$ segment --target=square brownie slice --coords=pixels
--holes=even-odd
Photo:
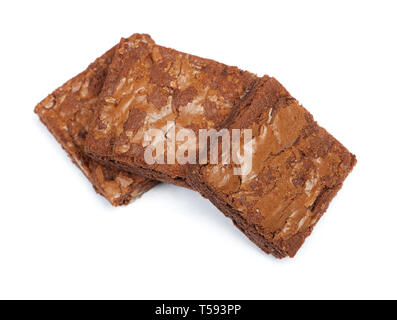
[[[102,89],[115,49],[113,48],[94,62],[84,71],[67,82],[48,96],[35,107],[35,112],[67,153],[73,162],[78,166],[93,185],[95,190],[106,198],[114,206],[126,204],[135,199],[154,186],[157,182],[117,169],[102,165],[88,157],[84,152],[84,147],[88,126],[96,110],[99,93]]]
[[[167,148],[164,157],[164,163],[149,163],[144,159],[145,135],[149,130],[158,129],[165,140],[171,129],[170,122],[178,135],[180,129],[189,129],[197,134],[199,129],[218,128],[230,115],[234,107],[249,90],[258,78],[251,73],[210,60],[179,52],[175,50],[156,45],[149,35],[141,34],[134,34],[130,38],[122,40],[116,50],[98,105],[98,112],[88,132],[85,149],[90,156],[104,163],[112,163],[119,168],[154,179],[187,187],[186,180],[186,166],[170,159]],[[183,144],[176,142],[176,148]],[[189,146],[196,151],[196,145]]]
[[[356,163],[356,158],[340,143],[314,121],[312,115],[293,98],[275,78],[264,77],[255,86],[238,109],[228,125],[228,129],[252,129],[252,139],[244,144],[243,131],[239,133],[240,147],[237,151],[242,155],[249,147],[252,151],[252,165],[243,162],[237,163],[194,165],[189,171],[188,182],[232,220],[241,231],[264,251],[280,258],[288,256],[293,257],[311,232],[314,226],[326,210],[330,202],[341,187],[343,182]]]

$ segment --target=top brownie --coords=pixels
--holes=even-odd
[[[228,129],[251,129],[251,139],[244,141],[244,131],[239,131],[240,146],[236,149],[242,156],[250,147],[252,151],[252,161],[245,161],[193,166],[189,172],[188,182],[209,199],[227,216],[254,242],[263,250],[277,257],[294,256],[339,189],[356,162],[355,156],[325,130],[314,121],[312,115],[294,99],[275,78],[263,77],[255,86],[237,110],[234,117],[228,125]]]
[[[95,159],[107,162],[131,172],[139,173],[158,180],[186,186],[186,166],[170,161],[166,150],[164,157],[164,164],[148,164],[144,157],[145,133],[152,129],[160,129],[164,137],[170,132],[170,123],[177,132],[182,128],[190,129],[197,133],[199,129],[218,128],[228,119],[233,109],[252,87],[258,77],[248,72],[210,60],[201,58],[156,45],[147,34],[135,34],[129,38],[122,40],[116,50],[98,105],[98,112],[90,127],[85,146],[86,152]]]
[[[110,167],[102,165],[86,156],[84,152],[84,146],[89,124],[95,111],[99,94],[102,89],[115,49],[113,48],[96,60],[84,71],[64,84],[48,96],[36,106],[35,111],[42,121],[68,154],[72,160],[83,172],[92,183],[96,191],[104,196],[114,205],[126,204],[136,198],[156,184],[156,182],[139,176]]]

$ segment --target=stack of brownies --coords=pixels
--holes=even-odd
[[[277,257],[294,256],[339,189],[356,162],[355,156],[313,120],[312,115],[297,102],[276,79],[267,76],[259,77],[249,72],[210,60],[183,53],[157,45],[147,34],[134,34],[117,45],[95,61],[84,71],[63,85],[38,104],[35,111],[43,122],[77,165],[92,183],[96,191],[104,196],[115,206],[130,203],[161,181],[197,190],[233,221],[236,226],[264,251]],[[241,163],[209,161],[183,164],[174,161],[148,162],[145,156],[146,133],[155,129],[168,136],[171,122],[174,130],[187,129],[199,135],[200,129],[239,129],[241,142],[246,128],[251,130],[252,159],[248,171]],[[193,144],[194,153],[199,153],[198,146]],[[237,168],[242,174],[235,174]]]

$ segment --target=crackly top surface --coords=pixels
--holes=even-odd
[[[98,96],[101,90],[114,54],[113,48],[89,66],[86,70],[57,89],[36,106],[35,111],[47,127],[67,152],[74,162],[80,168],[93,184],[95,189],[102,194],[114,205],[125,203],[139,195],[144,190],[140,187],[147,185],[149,180],[139,176],[134,175],[118,170],[107,168],[88,158],[83,152],[88,126],[95,111]]]
[[[90,128],[85,150],[96,156],[107,156],[132,166],[136,165],[165,173],[172,178],[184,178],[186,168],[180,165],[147,165],[144,159],[144,132],[150,129],[161,129],[165,137],[170,128],[166,126],[168,121],[175,122],[176,134],[181,127],[196,130],[216,127],[228,117],[233,107],[246,93],[257,77],[253,74],[210,60],[201,58],[156,45],[148,35],[135,34],[129,38],[121,40],[103,90],[98,115]],[[167,164],[167,153],[164,160]]]
[[[237,165],[208,165],[197,167],[193,179],[199,179],[210,186],[216,196],[233,208],[238,210],[244,220],[253,225],[258,232],[275,243],[282,249],[293,255],[298,248],[288,248],[289,240],[300,234],[308,233],[324,211],[330,199],[324,199],[324,195],[333,189],[337,190],[355,164],[355,157],[332,136],[316,124],[310,114],[273,78],[264,78],[251,93],[247,100],[230,126],[230,128],[241,128],[252,129],[252,147],[253,151],[252,170],[246,170],[250,166],[242,165],[243,176],[234,175],[233,170]],[[241,133],[241,149],[244,145],[243,135]]]

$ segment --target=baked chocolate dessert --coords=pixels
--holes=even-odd
[[[195,165],[189,171],[188,182],[233,221],[236,226],[264,251],[280,258],[287,256],[293,257],[311,232],[314,226],[328,207],[329,203],[341,187],[343,182],[356,163],[356,158],[340,143],[314,121],[312,115],[293,98],[275,78],[263,77],[255,86],[240,105],[234,117],[228,125],[229,130],[238,129],[252,129],[252,140],[245,144],[241,142],[241,148],[236,151],[241,154],[252,148],[252,163],[240,163]],[[244,141],[242,130],[240,140]]]
[[[83,172],[93,185],[95,190],[109,200],[115,206],[129,203],[154,186],[158,182],[111,167],[102,165],[88,157],[84,152],[84,146],[89,124],[96,110],[96,104],[114,54],[115,49],[113,48],[94,62],[84,71],[57,89],[36,106],[35,111],[46,126],[67,153],[72,160]]]
[[[147,34],[135,34],[127,39],[122,39],[116,50],[98,105],[98,112],[88,132],[85,151],[93,158],[106,164],[112,163],[118,168],[153,179],[186,187],[186,166],[170,158],[170,149],[165,149],[163,163],[147,163],[144,153],[145,135],[149,130],[159,130],[164,140],[172,130],[191,129],[198,136],[199,129],[218,128],[228,119],[233,109],[251,88],[257,78],[254,74],[207,59],[201,58],[157,45]],[[193,153],[197,152],[196,145],[192,145]],[[177,141],[175,150],[183,143]]]

